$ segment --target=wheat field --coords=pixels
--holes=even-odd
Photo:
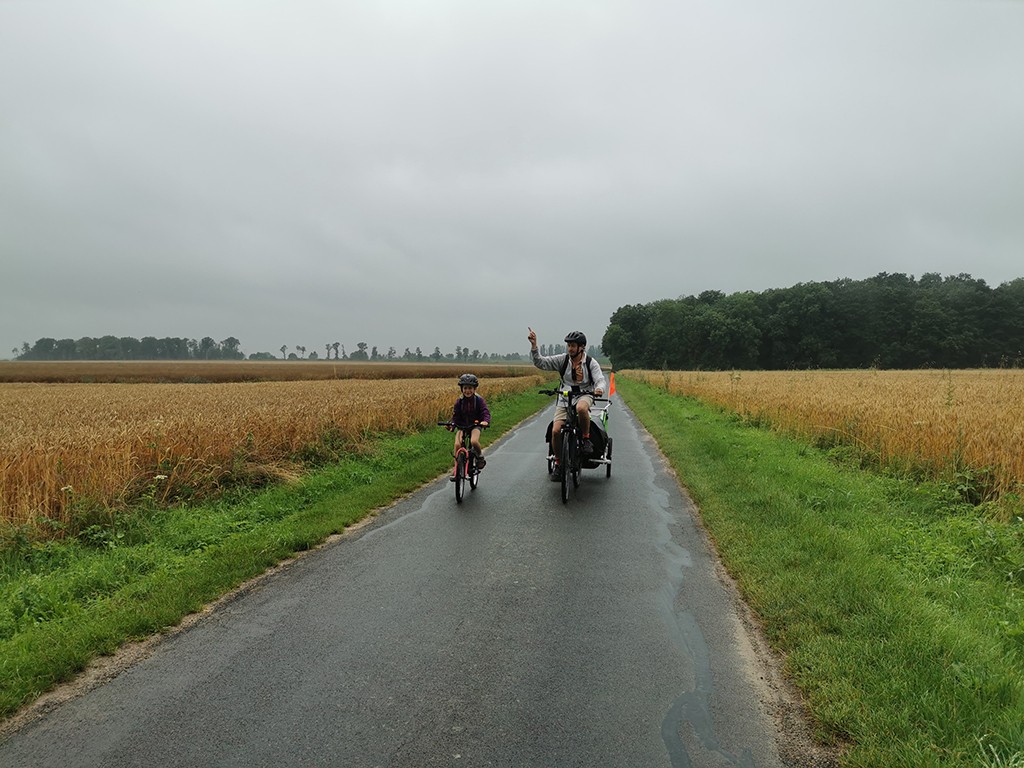
[[[16,383],[0,384],[0,524],[61,527],[85,507],[115,510],[148,494],[158,501],[205,493],[231,480],[250,482],[296,472],[297,460],[308,448],[352,450],[373,433],[402,433],[424,428],[448,417],[458,392],[453,375],[442,379],[353,379],[192,384],[60,384]],[[523,391],[543,381],[538,375],[483,379],[480,392],[489,399],[503,393]]]
[[[368,362],[344,360],[205,361],[0,361],[0,383],[216,383],[220,382],[361,379],[438,378],[459,374],[463,369],[470,370],[483,377],[492,378],[536,375],[536,370],[531,363],[429,362]]]
[[[848,444],[873,457],[881,466],[925,471],[931,478],[944,479],[968,474],[981,485],[986,498],[1019,492],[1024,484],[1024,370],[985,369],[981,370],[863,370],[764,372],[694,372],[622,371],[619,376],[638,379],[676,394],[692,396],[790,434],[825,444]]]

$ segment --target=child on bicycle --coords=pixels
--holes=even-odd
[[[472,449],[477,459],[477,467],[482,469],[486,464],[480,444],[481,427],[488,427],[491,416],[486,401],[477,392],[479,381],[476,375],[467,373],[460,376],[458,383],[462,394],[456,401],[453,408],[450,431],[457,431],[453,451],[457,453],[462,441],[461,429],[465,427],[473,427],[471,434],[471,441]]]

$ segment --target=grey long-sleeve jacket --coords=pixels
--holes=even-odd
[[[573,380],[573,371],[571,362],[567,365],[561,379],[562,385],[566,387],[579,386],[583,392],[591,394],[597,389],[607,392],[606,379],[597,360],[590,358],[590,366],[583,365],[583,382],[577,382]],[[531,356],[533,364],[541,370],[550,370],[559,371],[569,355],[564,353],[548,356],[542,356],[538,350],[531,349]]]

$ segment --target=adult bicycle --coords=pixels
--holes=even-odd
[[[606,466],[606,478],[611,476],[612,439],[607,434],[608,409],[611,401],[607,398],[593,396],[595,406],[599,403],[605,403],[603,407],[591,407],[591,432],[590,437],[594,450],[590,455],[585,455],[582,428],[576,406],[582,396],[590,393],[583,392],[579,387],[568,387],[563,389],[540,390],[539,394],[562,397],[566,405],[566,420],[562,427],[560,454],[556,456],[553,444],[553,422],[549,423],[546,435],[548,447],[547,465],[549,474],[553,473],[558,466],[561,470],[560,489],[563,504],[568,502],[570,487],[574,490],[579,487],[582,469]]]
[[[476,453],[472,449],[471,437],[473,429],[486,429],[485,425],[475,423],[471,426],[459,426],[450,421],[436,423],[450,431],[461,430],[461,443],[455,452],[453,472],[449,479],[454,483],[457,504],[463,501],[465,485],[469,484],[471,490],[475,490],[478,484],[481,470]]]

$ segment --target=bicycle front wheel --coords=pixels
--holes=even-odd
[[[479,476],[479,469],[476,457],[472,454],[469,458],[468,467],[468,477],[471,490],[475,490],[478,484]]]
[[[560,481],[561,499],[564,505],[567,503],[569,495],[569,487],[571,468],[571,449],[572,435],[566,432],[562,438],[560,469],[561,469],[561,477]]]
[[[466,458],[465,454],[461,454],[456,458],[455,481],[455,495],[457,503],[462,503],[467,470]]]

